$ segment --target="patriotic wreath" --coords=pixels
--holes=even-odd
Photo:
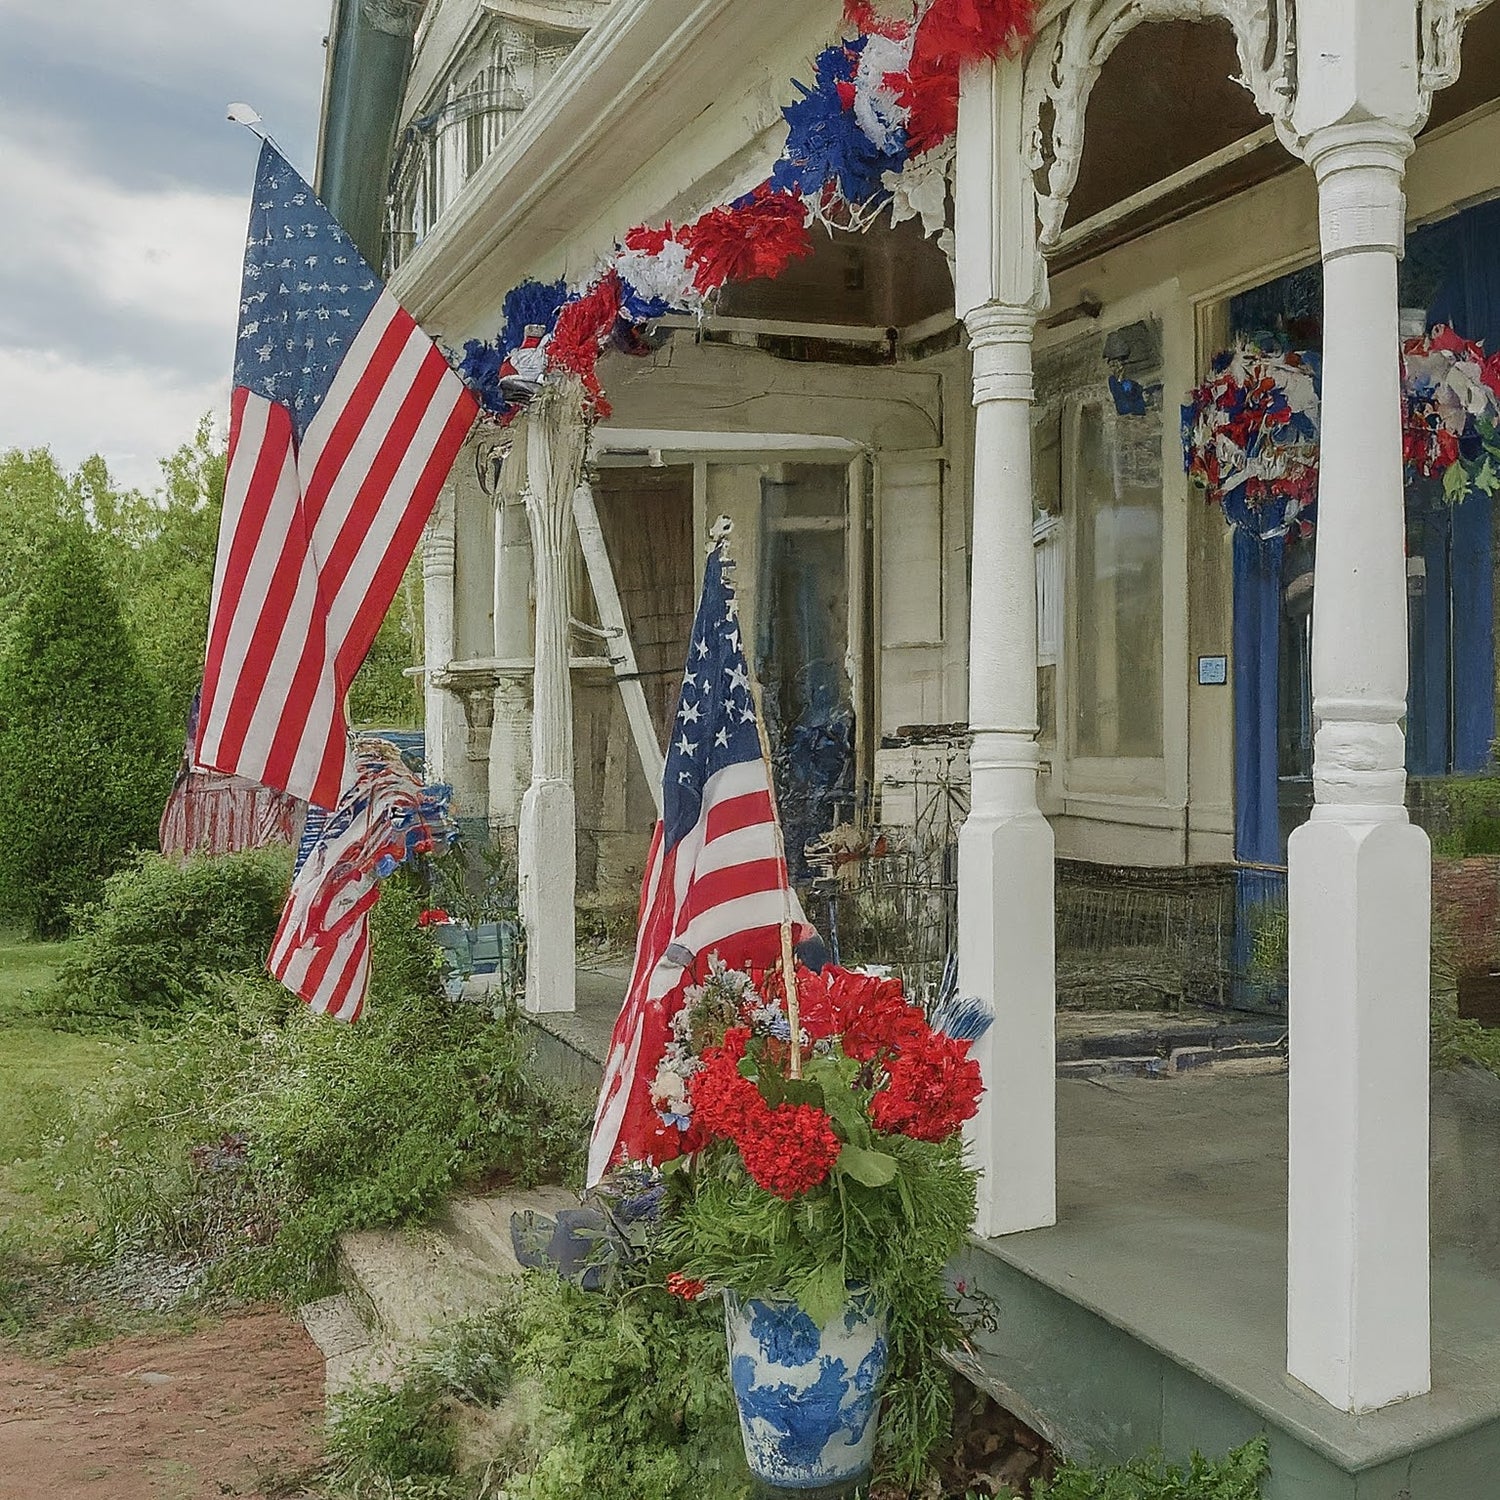
[[[1407,340],[1403,346],[1404,423],[1403,454],[1408,478],[1441,479],[1444,498],[1455,505],[1473,493],[1494,494],[1500,485],[1500,355],[1486,356],[1482,343],[1465,339],[1441,324],[1427,335]]]
[[[1317,356],[1309,353],[1274,353],[1243,343],[1215,358],[1211,378],[1191,394],[1182,414],[1184,457],[1188,477],[1222,507],[1229,523],[1265,539],[1311,534],[1311,514],[1317,498],[1320,370]]]
[[[919,217],[928,235],[945,235],[947,179],[956,127],[960,67],[970,61],[1015,54],[1033,35],[1035,0],[915,0],[891,16],[867,0],[846,0],[845,18],[853,33],[817,55],[811,84],[793,81],[799,98],[784,108],[788,140],[767,182],[684,225],[639,226],[626,233],[604,265],[581,287],[525,281],[504,298],[502,328],[492,341],[470,340],[456,365],[490,417],[504,424],[520,412],[553,371],[577,376],[593,413],[607,417],[610,409],[595,368],[604,350],[648,354],[641,326],[670,314],[697,314],[729,282],[776,276],[812,250],[811,224],[862,231],[888,209],[894,223]]]

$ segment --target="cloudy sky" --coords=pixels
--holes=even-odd
[[[225,123],[224,106],[231,100],[251,101],[294,164],[312,177],[329,0],[0,0],[0,448],[50,446],[66,468],[99,451],[122,482],[154,488],[159,459],[189,437],[202,412],[227,408],[242,251],[257,144],[248,130]]]

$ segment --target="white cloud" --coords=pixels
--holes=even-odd
[[[196,326],[220,335],[233,324],[238,304],[240,267],[248,215],[247,197],[177,189],[153,192],[124,190],[68,161],[9,138],[0,120],[0,202],[26,206],[26,229],[0,238],[0,275],[19,281],[30,277],[70,275],[83,298],[123,311]]]
[[[117,482],[151,491],[161,482],[159,460],[190,439],[200,416],[211,410],[222,420],[227,404],[229,384],[228,366],[223,380],[195,383],[169,371],[77,360],[51,350],[0,348],[0,449],[49,447],[64,469],[71,470],[92,453],[103,453]]]

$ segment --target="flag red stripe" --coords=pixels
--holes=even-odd
[[[706,841],[710,842],[727,834],[758,824],[769,825],[773,821],[769,791],[760,791],[714,804],[709,810],[706,828]]]
[[[227,642],[293,439],[291,415],[283,408],[271,404],[265,414],[265,428],[255,449],[247,454],[240,446],[249,391],[237,387],[234,393],[231,437],[226,463],[226,489],[243,464],[250,463],[251,471],[244,499],[237,515],[224,521],[230,527],[227,558],[213,614],[212,629],[207,650],[205,678],[200,704],[201,722],[208,722],[210,706],[215,704],[224,667]]]
[[[347,581],[369,527],[417,433],[418,424],[447,369],[435,350],[422,364],[353,499],[346,520],[318,568],[318,601],[324,618]],[[337,644],[310,632],[281,706],[278,739],[266,761],[265,777],[273,785],[285,780],[306,734],[319,687],[323,681],[330,654],[337,657]],[[366,601],[374,599],[382,619],[399,582],[400,570],[386,593],[381,594],[379,574],[366,585]],[[334,676],[335,724],[330,728],[342,738],[342,697],[348,683]],[[308,487],[304,504],[319,513],[327,501],[327,491],[318,487],[316,478]],[[412,536],[412,546],[431,509],[430,499]],[[329,789],[320,775],[317,790],[326,797]],[[410,549],[399,562],[403,571]],[[315,473],[327,472],[321,460]],[[342,756],[335,777],[341,780]],[[335,801],[340,787],[330,788]]]
[[[244,664],[220,741],[222,759],[235,762],[244,751],[246,739],[272,667],[277,645],[288,625],[303,576],[303,562],[312,551],[313,530],[332,481],[353,446],[405,346],[411,324],[403,313],[383,330],[371,360],[358,379],[353,396],[339,414],[314,470],[314,481],[307,485],[294,523],[279,554],[245,654]],[[315,606],[309,622],[321,634],[323,611]],[[257,778],[269,785],[282,784],[257,768]],[[290,432],[290,415],[284,415]],[[285,413],[279,405],[272,410]]]

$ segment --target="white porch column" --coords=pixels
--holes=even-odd
[[[463,720],[462,707],[451,691],[439,685],[455,654],[456,515],[453,482],[451,478],[440,493],[435,511],[422,537],[424,673],[423,679],[425,756],[428,782],[451,782],[462,751]]]
[[[1036,620],[1031,451],[1032,341],[1038,310],[1044,303],[1044,274],[1036,246],[1035,194],[1023,164],[1020,63],[967,69],[962,80],[956,186],[957,302],[971,339],[975,412],[969,698],[972,785],[971,808],[958,844],[960,988],[993,1002],[997,1021],[977,1050],[986,1078],[986,1096],[968,1133],[982,1171],[975,1232],[988,1237],[1052,1224],[1056,1218],[1055,1103],[1054,840],[1038,805]]]
[[[522,802],[519,842],[520,905],[527,941],[525,1008],[535,1013],[575,1010],[576,816],[569,627],[570,607],[569,568],[573,495],[581,475],[588,433],[579,393],[571,381],[536,396],[526,417],[526,512],[531,528],[536,610],[532,732],[532,780]]]
[[[502,482],[495,498],[495,555],[493,601],[493,649],[496,660],[503,663],[534,659],[531,595],[533,572],[530,526],[524,501],[524,442],[520,440],[502,470]],[[509,851],[515,853],[522,800],[531,779],[532,724],[530,671],[514,672],[502,667],[494,691],[494,715],[488,763],[489,817],[492,836]],[[520,473],[519,482],[511,484],[504,470],[512,467]]]
[[[1406,818],[1404,733],[1408,664],[1397,279],[1406,216],[1402,182],[1415,114],[1415,28],[1409,0],[1312,0],[1299,10],[1300,87],[1297,123],[1318,181],[1325,294],[1321,459],[1313,652],[1315,736],[1314,809],[1290,842],[1290,1104],[1288,1371],[1341,1411],[1369,1411],[1430,1388],[1428,1177],[1430,852],[1427,837]]]

